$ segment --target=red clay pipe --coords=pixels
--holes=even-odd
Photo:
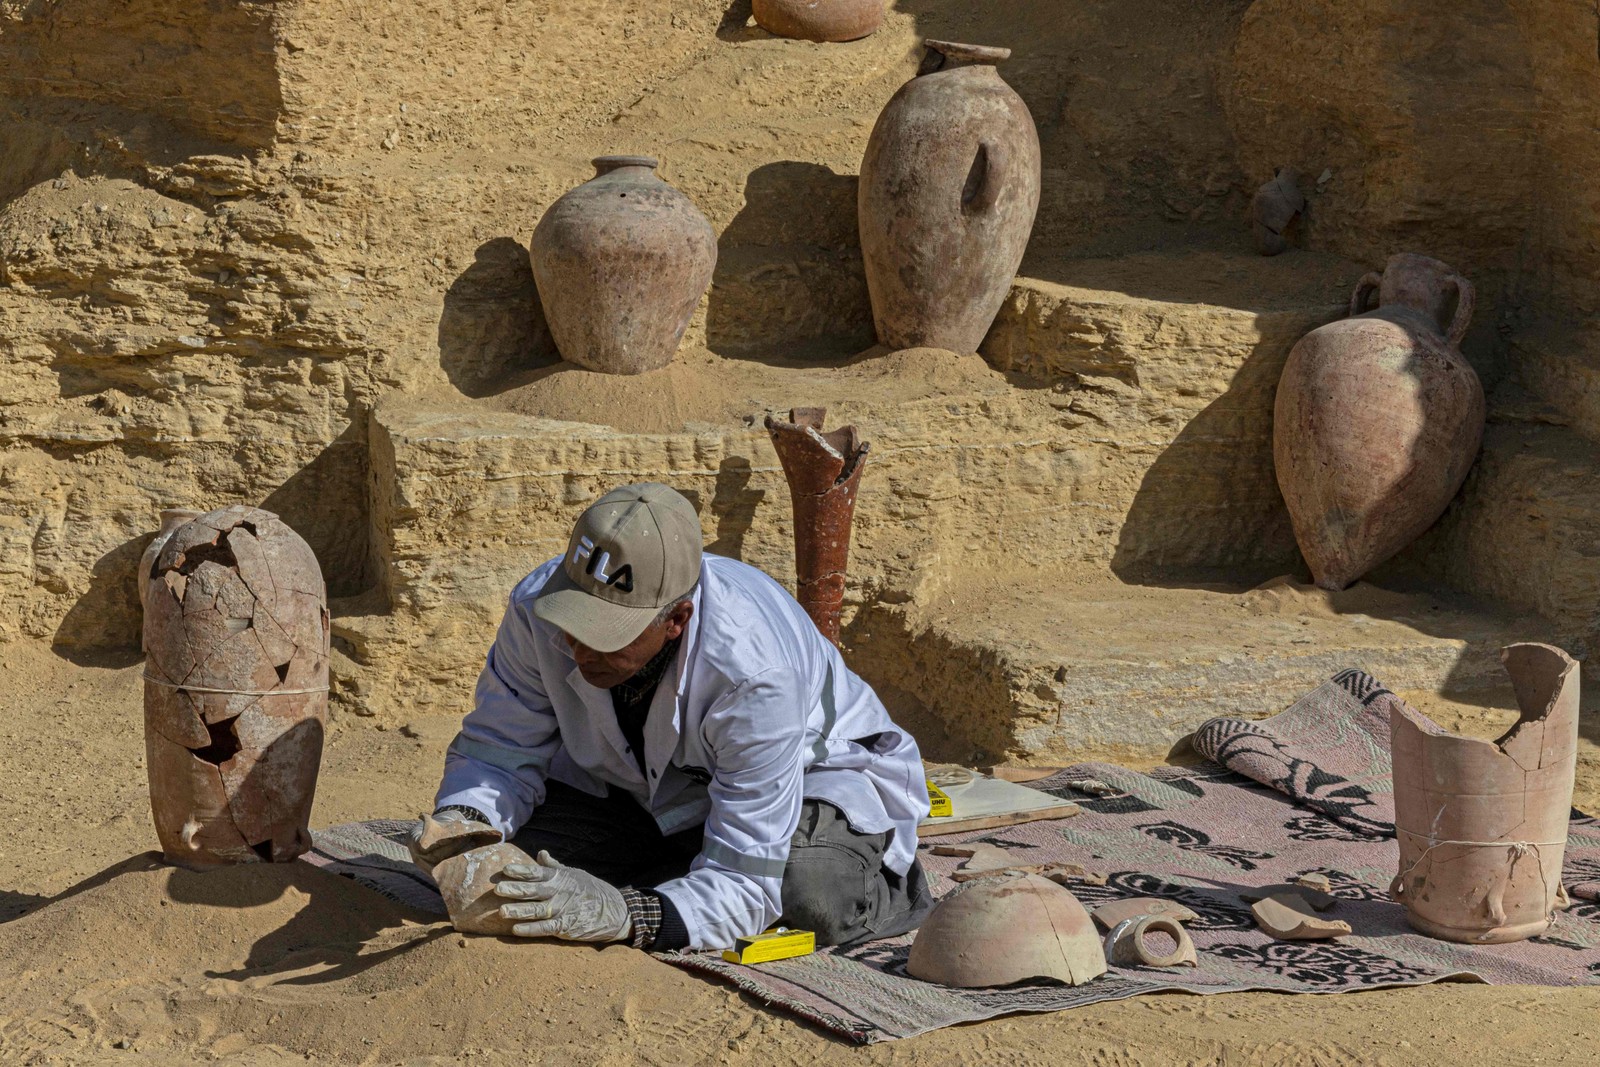
[[[768,415],[764,421],[789,483],[794,518],[797,598],[820,631],[830,642],[839,645],[840,624],[852,520],[860,477],[869,445],[860,441],[854,425],[823,433],[826,408],[792,408],[787,422]]]

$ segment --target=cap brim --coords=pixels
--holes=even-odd
[[[547,582],[542,593],[534,602],[533,611],[537,617],[557,627],[584,645],[598,652],[611,653],[627,646],[640,636],[658,614],[658,609],[651,607],[633,607],[610,603],[574,586],[559,567]]]

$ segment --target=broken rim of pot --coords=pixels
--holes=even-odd
[[[659,165],[659,160],[653,157],[641,155],[606,155],[594,158],[591,162],[596,172],[596,176],[603,175],[617,169],[632,167],[641,167],[654,171]]]
[[[1546,725],[1558,711],[1566,711],[1569,703],[1572,717],[1577,715],[1578,687],[1571,684],[1579,664],[1561,649],[1546,644],[1527,642],[1506,646],[1501,653],[1502,662],[1511,681],[1520,712],[1518,720],[1497,740],[1469,737],[1446,730],[1405,702],[1399,702],[1392,712],[1424,734],[1464,746],[1483,746],[1498,749],[1524,770],[1531,771],[1544,766]]]
[[[1002,47],[986,46],[930,39],[925,39],[923,44],[928,51],[919,70],[920,75],[967,65],[996,65],[1010,58],[1011,49]]]
[[[1124,919],[1108,932],[1105,943],[1105,954],[1110,962],[1123,966],[1146,966],[1155,967],[1198,966],[1197,952],[1191,937],[1174,916],[1145,914]],[[1174,941],[1173,951],[1163,954],[1152,950],[1145,939],[1151,933],[1165,934]]]

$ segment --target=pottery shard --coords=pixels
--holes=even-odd
[[[1302,900],[1315,911],[1325,912],[1337,905],[1339,898],[1312,888],[1301,882],[1294,883],[1282,883],[1246,889],[1238,894],[1241,900],[1251,903],[1282,894],[1293,895]]]
[[[1106,953],[1111,963],[1124,966],[1148,966],[1153,967],[1198,966],[1198,956],[1191,937],[1175,917],[1168,915],[1146,915],[1128,917],[1111,929],[1106,940]],[[1164,935],[1174,943],[1170,951],[1161,951],[1151,946],[1150,935]]]
[[[1405,906],[1409,925],[1430,936],[1461,942],[1502,943],[1539,935],[1548,928],[1562,897],[1561,877],[1575,775],[1579,711],[1578,663],[1561,650],[1544,644],[1524,643],[1510,646],[1501,653],[1521,711],[1518,722],[1497,741],[1453,735],[1404,703],[1391,709],[1391,739],[1399,868],[1390,893]]]
[[[620,374],[639,374],[664,367],[672,360],[689,322],[712,279],[717,256],[716,231],[688,198],[652,173],[658,161],[644,156],[606,156],[593,160],[597,175],[553,202],[537,224],[530,243],[530,259],[538,293],[555,345],[565,360],[590,370]]]
[[[962,353],[976,352],[1005,300],[1031,234],[1040,193],[1040,146],[1034,122],[1026,104],[1001,78],[995,66],[1010,56],[1010,50],[930,40],[919,74],[896,91],[876,121],[863,156],[858,193],[858,219],[864,265],[877,336],[889,348],[935,347]]]
[[[1273,441],[1275,471],[1297,541],[1319,587],[1339,591],[1410,544],[1442,514],[1469,473],[1482,439],[1486,403],[1479,378],[1458,350],[1474,309],[1473,286],[1446,264],[1423,256],[1403,253],[1390,258],[1383,272],[1364,276],[1352,297],[1349,318],[1314,329],[1294,346],[1282,372],[1275,399]],[[1366,310],[1372,293],[1379,294],[1379,307]]]
[[[769,33],[786,38],[822,42],[840,42],[854,40],[868,36],[877,30],[882,22],[885,0],[752,0],[752,13],[758,25]]]
[[[1252,911],[1261,930],[1273,937],[1282,940],[1316,940],[1333,938],[1351,933],[1351,927],[1343,921],[1321,919],[1300,895],[1295,893],[1279,893],[1260,900],[1252,905]]]
[[[1092,914],[1095,923],[1104,931],[1108,932],[1126,920],[1145,915],[1164,916],[1178,922],[1187,922],[1198,918],[1197,913],[1178,902],[1160,898],[1141,897],[1114,901],[1096,908]]]
[[[907,962],[907,971],[916,978],[953,987],[968,988],[1005,985],[1028,978],[1050,977],[1076,986],[1106,972],[1104,950],[1087,912],[1073,894],[1055,883],[1034,875],[1015,874],[977,879],[941,900],[918,931]]]
[[[190,866],[296,858],[311,846],[308,824],[326,722],[328,635],[321,575],[310,548],[269,511],[232,506],[200,516],[171,531],[145,574],[145,732],[151,801],[158,839],[168,860]]]
[[[510,864],[533,864],[534,860],[516,846],[502,842],[474,849],[446,859],[435,866],[432,872],[454,928],[461,932],[499,935],[510,934],[517,920],[502,918],[499,909],[506,900],[495,895],[495,886],[503,877],[503,869]]]

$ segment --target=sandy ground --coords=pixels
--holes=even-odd
[[[1346,1064],[1458,1064],[1478,1062],[1491,1047],[1518,1063],[1590,1063],[1600,991],[1452,985],[1326,997],[1238,994],[1206,998],[1169,995],[958,1027],[866,1049],[855,1049],[724,987],[626,949],[465,938],[336,877],[303,865],[239,868],[202,875],[168,869],[144,851],[154,844],[144,793],[139,668],[75,667],[37,646],[15,644],[0,651],[9,690],[0,724],[0,803],[12,822],[0,851],[0,1063],[529,1063],[611,1064],[704,1062],[757,1063]],[[332,724],[314,822],[414,813],[427,803],[453,722],[433,716],[395,730],[345,718]],[[1589,771],[1579,789],[1591,798],[1600,784]]]

